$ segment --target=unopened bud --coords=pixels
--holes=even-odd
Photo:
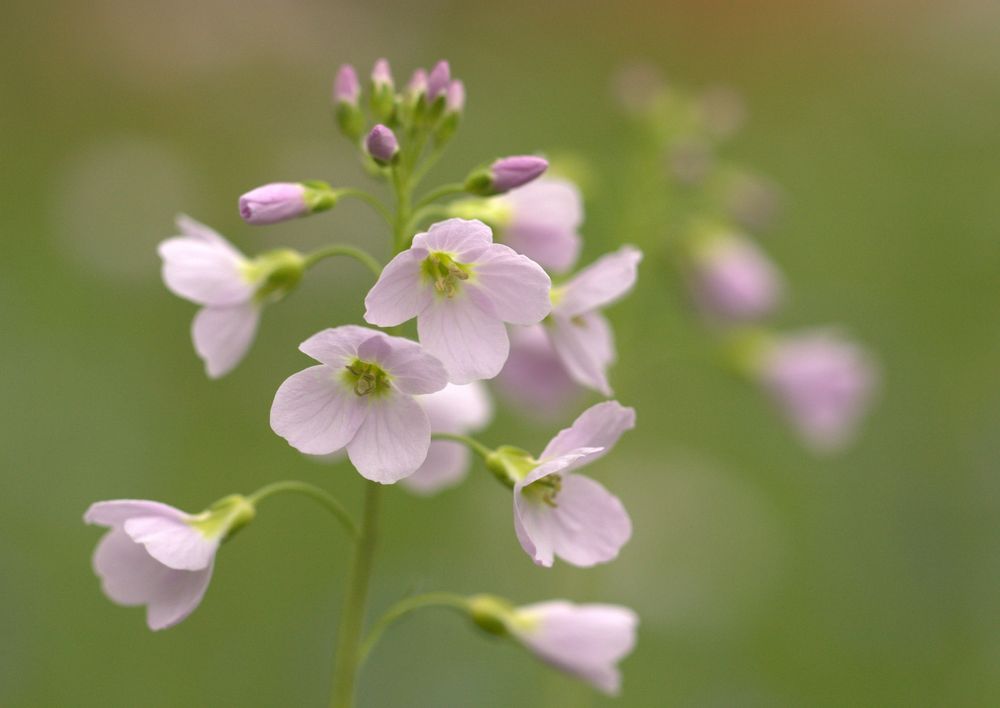
[[[470,174],[466,181],[465,186],[466,191],[483,196],[487,196],[504,193],[531,182],[545,172],[548,167],[548,162],[543,158],[535,156],[512,156],[496,160],[488,169],[479,169]]]
[[[393,131],[384,125],[378,124],[372,128],[365,141],[366,148],[371,157],[381,165],[387,165],[394,161],[400,150],[398,141]]]
[[[437,98],[445,95],[451,82],[450,66],[447,61],[442,60],[435,65],[428,77],[427,82],[427,93],[429,102],[434,102]]]
[[[392,116],[395,106],[395,89],[390,66],[388,61],[383,58],[376,61],[371,75],[372,87],[370,99],[373,113],[378,120],[386,121]]]
[[[331,208],[337,200],[337,194],[324,182],[289,183],[269,183],[248,192],[239,198],[239,209],[241,217],[249,224],[258,225],[273,224]]]
[[[335,112],[338,125],[342,133],[351,140],[357,140],[362,134],[364,130],[364,117],[359,107],[360,85],[355,69],[350,64],[345,64],[340,67],[335,78],[333,95]]]

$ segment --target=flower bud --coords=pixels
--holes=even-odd
[[[360,86],[355,69],[350,64],[344,64],[339,69],[335,79],[333,95],[337,122],[342,133],[350,139],[355,140],[360,137],[364,129],[364,117],[359,107]]]
[[[433,102],[438,98],[445,95],[451,82],[450,67],[448,61],[442,60],[435,65],[428,77],[427,82],[427,94],[429,102]]]
[[[504,193],[528,183],[540,176],[548,167],[548,162],[543,158],[529,155],[507,157],[496,160],[488,169],[479,169],[470,174],[465,183],[465,190],[471,193],[486,196]]]
[[[258,225],[273,224],[331,208],[337,200],[337,195],[327,184],[320,182],[306,183],[271,183],[252,190],[241,196],[239,200],[239,209],[241,217],[249,224]]]
[[[445,97],[444,114],[435,132],[435,142],[440,145],[448,141],[455,133],[461,120],[465,102],[465,93],[464,84],[459,80],[452,80],[449,85]]]
[[[428,84],[428,77],[426,71],[421,68],[417,68],[413,73],[407,85],[406,90],[407,96],[409,100],[414,101],[427,92]]]
[[[365,141],[366,148],[371,157],[381,165],[387,165],[394,161],[400,150],[398,141],[393,131],[384,125],[378,124],[372,128]]]
[[[395,106],[395,93],[394,84],[389,63],[385,58],[376,61],[371,75],[372,87],[370,100],[373,113],[378,120],[386,121],[392,116]]]
[[[513,605],[505,599],[491,595],[482,594],[468,597],[468,608],[470,617],[477,626],[488,633],[498,636],[505,636],[509,633],[508,624],[513,614]]]
[[[702,312],[712,317],[730,321],[743,321],[761,318],[773,312],[780,302],[783,289],[783,282],[779,271],[751,240],[735,234],[708,236],[693,247],[690,281],[693,299]]]
[[[305,270],[305,257],[300,253],[291,249],[278,249],[261,254],[254,259],[250,267],[252,272],[261,282],[254,296],[255,301],[262,303],[266,301],[276,301],[281,299],[297,286]]]

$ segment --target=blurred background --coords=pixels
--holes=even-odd
[[[997,295],[1000,221],[1000,5],[986,1],[706,2],[385,3],[240,0],[11,2],[0,29],[0,204],[4,247],[0,263],[0,455],[5,481],[0,507],[0,706],[324,706],[348,546],[321,510],[289,497],[268,503],[253,526],[226,547],[203,605],[182,625],[156,635],[146,630],[141,609],[118,609],[102,596],[89,559],[101,531],[82,525],[81,514],[93,500],[134,497],[162,500],[193,512],[226,494],[290,476],[322,484],[356,508],[362,484],[349,467],[305,461],[268,429],[268,407],[279,382],[308,363],[295,346],[323,326],[359,321],[368,275],[353,262],[331,261],[316,269],[294,295],[266,312],[260,338],[245,362],[225,380],[207,381],[187,335],[194,308],[162,287],[155,249],[180,210],[212,225],[248,252],[346,239],[387,254],[385,230],[361,205],[346,203],[327,215],[274,227],[249,228],[237,217],[236,196],[264,181],[317,178],[337,184],[366,184],[349,146],[336,134],[327,104],[337,64],[350,60],[363,72],[384,54],[402,82],[412,69],[446,57],[468,88],[467,120],[433,179],[451,181],[486,158],[538,150],[575,157],[588,177],[584,263],[627,240],[648,251],[636,293],[613,311],[621,358],[611,377],[619,400],[638,409],[640,426],[590,472],[626,502],[636,533],[617,562],[591,570],[534,568],[513,538],[509,497],[477,467],[464,485],[430,499],[389,493],[373,601],[376,610],[415,590],[490,591],[523,603],[556,597],[630,605],[642,615],[639,646],[624,664],[625,691],[616,704],[541,666],[514,646],[482,637],[448,613],[426,612],[397,627],[375,653],[362,679],[362,706],[981,706],[1000,704],[1000,478],[1000,299]],[[779,183],[787,209],[762,244],[786,272],[792,296],[778,321],[786,327],[840,322],[876,353],[884,374],[881,400],[852,450],[827,460],[810,456],[756,392],[722,371],[710,342],[688,316],[657,253],[667,235],[631,196],[648,186],[628,182],[636,145],[611,89],[618,70],[639,61],[684,86],[726,83],[745,96],[751,117],[727,153]],[[482,440],[538,449],[586,403],[562,419],[539,424],[505,408]]]

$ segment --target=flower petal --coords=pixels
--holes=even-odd
[[[400,483],[412,492],[422,495],[434,494],[461,481],[466,476],[471,458],[468,448],[459,443],[443,440],[432,440],[425,461],[413,474],[401,480]]]
[[[119,526],[130,518],[137,516],[160,516],[170,519],[189,519],[190,515],[171,506],[159,502],[143,500],[112,500],[93,503],[84,514],[85,523],[104,526]]]
[[[230,247],[190,237],[174,237],[161,242],[158,251],[163,261],[162,276],[167,287],[175,294],[198,304],[220,306],[234,305],[251,300],[257,286],[247,278],[244,272],[245,260]]]
[[[243,304],[226,307],[204,307],[196,315],[192,323],[192,338],[196,352],[204,362],[207,375],[212,379],[222,377],[236,367],[250,348],[258,327],[260,316],[260,307],[256,303],[248,302]]]
[[[542,268],[526,256],[520,255],[506,245],[494,244],[475,262],[474,279],[466,286],[485,295],[491,303],[494,311],[500,319],[513,324],[528,325],[538,323],[548,315],[552,308],[550,298],[551,280]]]
[[[606,396],[612,395],[612,390],[607,379],[607,368],[615,361],[615,353],[613,335],[607,320],[597,312],[590,312],[570,319],[554,315],[547,329],[552,345],[571,378],[579,384],[596,390]]]
[[[129,518],[121,527],[135,542],[143,545],[150,556],[167,567],[177,570],[203,570],[212,563],[219,544],[219,538],[209,538],[183,520],[167,518],[162,516],[141,516]]]
[[[510,352],[503,369],[495,380],[505,398],[533,417],[545,419],[555,418],[583,390],[570,376],[558,355],[553,348],[544,325],[533,325],[525,327],[517,326],[509,328]]]
[[[486,386],[478,381],[464,385],[449,384],[439,391],[428,395],[419,396],[416,400],[428,415],[433,432],[465,433],[480,430],[488,424],[493,416],[493,405]]]
[[[421,273],[421,264],[427,253],[411,249],[398,254],[386,265],[378,279],[365,298],[365,320],[372,324],[385,327],[398,325],[415,317],[429,305],[433,297],[433,290],[429,284],[422,282]]]
[[[548,444],[539,459],[544,460],[570,453],[580,448],[591,447],[603,448],[602,455],[611,450],[616,444],[623,433],[635,427],[635,409],[623,406],[616,401],[605,401],[589,408],[580,415],[569,428],[563,429]]]
[[[637,277],[637,268],[644,254],[633,246],[623,246],[619,251],[604,256],[575,275],[563,289],[560,300],[554,308],[555,312],[564,317],[569,318],[608,305],[624,296],[635,284]]]
[[[347,445],[356,434],[367,414],[368,407],[362,399],[351,391],[339,378],[341,371],[321,365],[308,368],[293,375],[284,381],[277,391],[271,408],[270,421],[273,430],[302,453],[322,455],[331,453]]]
[[[178,214],[175,220],[176,225],[180,230],[183,236],[195,239],[227,249],[238,260],[244,260],[243,254],[215,230],[184,214]]]
[[[578,257],[582,242],[578,230],[583,218],[582,198],[578,189],[570,181],[544,177],[523,187],[510,192],[499,199],[508,206],[511,212],[511,221],[503,231],[503,241],[517,252],[527,256],[540,265],[557,273],[564,272],[572,267]]]
[[[358,349],[363,342],[378,334],[377,330],[355,325],[346,325],[334,328],[329,328],[315,334],[300,344],[299,350],[316,360],[338,369],[357,356]]]
[[[445,365],[450,383],[463,384],[476,380],[493,378],[501,370],[509,352],[509,343],[505,327],[501,321],[485,313],[470,299],[460,294],[454,298],[439,298],[418,317],[418,331],[421,344]]]
[[[432,225],[427,232],[417,234],[413,239],[412,247],[424,251],[436,251],[453,253],[459,263],[470,263],[478,259],[487,249],[493,241],[491,229],[481,221],[453,218]]]
[[[404,394],[428,394],[442,389],[447,383],[447,374],[442,363],[416,342],[405,338],[386,335],[382,333],[374,333],[373,336],[363,342],[358,349],[358,355],[361,360],[378,363],[392,378],[393,385]]]
[[[427,457],[431,433],[429,420],[418,404],[409,396],[393,392],[370,400],[368,404],[368,413],[357,433],[347,446],[349,458],[361,475],[367,479],[384,484],[391,484],[414,473]]]

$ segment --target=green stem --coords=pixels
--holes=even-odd
[[[367,636],[360,650],[359,666],[363,665],[371,652],[385,631],[396,622],[412,612],[427,607],[443,607],[455,609],[464,613],[468,611],[468,600],[464,597],[453,593],[435,592],[406,598],[393,605],[375,624]]]
[[[391,226],[393,223],[393,216],[391,211],[383,202],[373,195],[363,190],[351,188],[344,188],[335,190],[340,197],[348,197],[355,198],[366,203],[370,206]]]
[[[334,244],[314,251],[306,256],[304,265],[307,269],[327,258],[339,256],[351,257],[363,264],[378,278],[381,274],[382,268],[378,261],[363,249],[344,244]]]
[[[411,207],[411,189],[402,166],[395,166],[392,173],[394,187],[397,199],[397,206],[395,215],[393,241],[395,254],[405,250],[408,225],[410,221]]]
[[[420,223],[429,218],[438,216],[443,217],[448,215],[448,208],[444,205],[433,204],[422,207],[414,212],[410,219],[410,228],[418,227]]]
[[[433,439],[445,440],[449,440],[461,443],[465,445],[485,459],[494,451],[472,438],[468,436],[456,434],[440,432],[431,434]]]
[[[444,197],[466,192],[464,183],[452,183],[443,185],[427,193],[416,202],[415,208],[419,209],[432,203]]]
[[[413,186],[416,187],[431,169],[438,161],[445,151],[445,144],[437,144],[430,154],[414,171],[412,177]]]
[[[248,497],[247,501],[256,507],[262,500],[281,493],[294,493],[308,497],[318,502],[327,509],[353,538],[358,538],[358,528],[354,521],[343,505],[334,497],[324,490],[314,485],[299,481],[290,480],[272,483],[260,488]]]
[[[354,702],[355,686],[360,658],[359,648],[362,635],[370,579],[373,567],[377,535],[377,529],[382,487],[378,483],[368,482],[366,487],[363,513],[360,532],[357,539],[354,557],[348,574],[347,587],[339,628],[333,673],[333,684],[329,708],[352,708]]]

